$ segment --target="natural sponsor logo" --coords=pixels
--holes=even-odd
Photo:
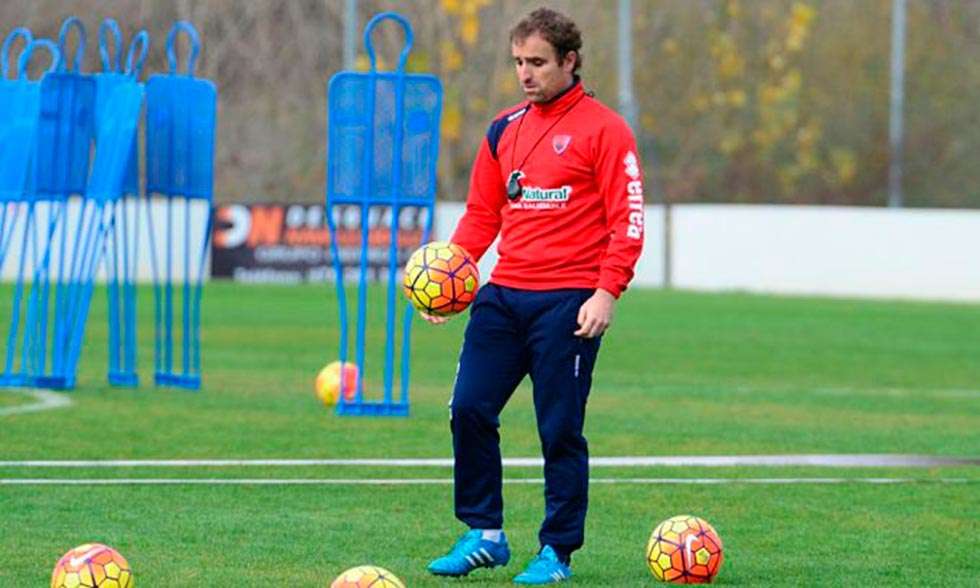
[[[536,202],[567,202],[572,192],[572,187],[567,185],[559,188],[550,189],[532,186],[523,187],[522,199],[525,201]]]

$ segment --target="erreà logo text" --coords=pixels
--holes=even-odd
[[[559,188],[549,189],[531,186],[523,188],[522,197],[523,201],[542,202],[567,202],[572,192],[572,187],[567,185]]]

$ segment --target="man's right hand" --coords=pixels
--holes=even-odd
[[[440,325],[445,323],[449,321],[449,317],[445,317],[430,315],[420,311],[419,313],[422,318],[427,322],[434,325]]]

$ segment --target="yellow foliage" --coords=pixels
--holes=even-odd
[[[656,119],[653,114],[647,113],[642,113],[640,120],[640,124],[643,130],[653,133],[657,130],[657,123]]]
[[[729,0],[726,7],[728,14],[731,18],[736,19],[739,17],[741,10],[740,3],[736,0]]]
[[[808,4],[800,2],[794,4],[792,9],[791,20],[792,26],[804,29],[808,29],[816,14],[816,10]]]
[[[815,16],[815,9],[808,5],[803,3],[796,3],[793,7],[789,22],[786,47],[790,52],[796,52],[801,49],[805,41],[809,31],[810,25]]]
[[[483,8],[491,4],[491,0],[441,0],[441,4],[444,11],[448,14],[457,15],[474,14]]]
[[[662,48],[665,53],[670,56],[676,55],[679,51],[679,46],[676,40],[672,38],[666,38],[662,43]]]
[[[762,106],[769,106],[778,101],[781,95],[780,87],[764,83],[759,87],[757,92],[759,101]]]
[[[790,196],[795,196],[792,192],[795,192],[797,182],[801,175],[801,170],[795,165],[788,166],[778,170],[777,173],[783,192]]]
[[[730,53],[734,50],[734,42],[731,36],[726,32],[716,32],[710,36],[710,51],[713,56],[718,57],[726,55]]]
[[[354,67],[355,71],[364,72],[370,71],[371,67],[371,63],[367,54],[358,54],[356,58]],[[377,53],[375,54],[377,66],[379,70],[383,69],[383,59]]]
[[[417,73],[422,72],[428,72],[432,70],[432,66],[429,54],[426,50],[418,50],[411,53],[408,58],[404,69],[408,72],[413,72]]]
[[[766,106],[781,102],[784,102],[798,95],[800,89],[802,84],[802,77],[798,69],[794,69],[787,72],[775,85],[769,84],[764,84],[760,87],[758,92],[760,101],[762,105]]]
[[[496,84],[498,91],[506,95],[506,94],[513,93],[516,87],[515,75],[510,72],[513,70],[502,72],[497,75]]]
[[[743,90],[739,89],[734,89],[728,93],[728,103],[735,108],[739,108],[745,105],[747,98],[746,94]]]
[[[719,75],[724,79],[729,79],[741,76],[744,69],[744,60],[735,52],[735,48],[733,45],[732,50],[722,55],[719,60],[718,67]]]
[[[489,102],[485,97],[481,96],[474,96],[469,103],[470,110],[479,112],[486,110],[489,106]]]
[[[801,150],[796,153],[797,168],[800,174],[817,169],[817,160],[814,152]]]
[[[480,30],[479,11],[490,4],[492,0],[442,0],[441,4],[444,11],[448,14],[460,17],[460,27],[459,31],[460,37],[465,45],[470,46],[475,45],[478,39]]]
[[[857,174],[857,159],[853,151],[847,148],[838,148],[830,149],[830,160],[839,181],[843,184],[851,182]]]
[[[479,17],[475,14],[468,14],[463,17],[461,24],[461,37],[464,43],[469,46],[475,45],[479,35]]]
[[[730,155],[739,149],[742,145],[742,137],[740,133],[730,131],[724,134],[719,145],[719,148],[722,153],[726,155]]]
[[[799,69],[794,69],[787,72],[782,81],[783,90],[786,95],[791,94],[797,94],[801,88],[802,82],[802,76]]]
[[[822,136],[822,130],[816,121],[812,120],[797,131],[797,144],[801,150],[812,150]]]
[[[802,48],[807,32],[799,29],[791,28],[787,36],[786,46],[789,51],[796,52]]]
[[[461,69],[464,61],[463,55],[451,41],[445,40],[441,44],[440,50],[441,56],[442,67],[445,72],[454,72]]]
[[[441,132],[443,139],[454,141],[460,139],[462,124],[462,114],[458,105],[454,102],[447,102],[444,107],[442,118]]]

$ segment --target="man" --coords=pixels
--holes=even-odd
[[[529,374],[534,384],[533,398],[544,459],[546,514],[539,534],[540,552],[514,582],[525,584],[556,583],[571,576],[571,554],[583,545],[588,489],[588,452],[583,430],[586,403],[601,337],[611,322],[615,302],[631,279],[643,242],[643,202],[642,179],[633,136],[625,121],[586,92],[576,73],[581,64],[581,33],[569,17],[549,9],[538,9],[519,22],[509,35],[516,72],[527,101],[504,111],[492,122],[475,160],[465,212],[451,240],[479,259],[499,233],[499,260],[487,285],[478,292],[465,335],[451,407],[451,423],[455,460],[455,509],[457,518],[471,527],[450,552],[428,565],[431,574],[462,577],[477,568],[505,565],[511,556],[503,530],[502,471],[498,429],[500,412],[524,376]],[[426,316],[426,320],[439,325],[446,319]]]

